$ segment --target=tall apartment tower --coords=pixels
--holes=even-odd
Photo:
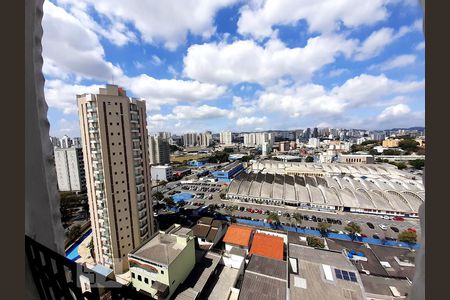
[[[232,143],[232,132],[230,131],[224,131],[220,133],[220,144],[227,145],[231,145]]]
[[[59,191],[85,192],[86,190],[85,169],[84,171],[83,153],[81,148],[72,147],[70,148],[55,148],[54,150],[55,164],[57,176],[58,187]]]
[[[125,272],[129,269],[127,258],[128,253],[137,247],[155,231],[152,208],[150,175],[148,153],[148,139],[145,101],[127,98],[125,91],[116,85],[106,85],[106,88],[100,88],[99,94],[88,94],[78,95],[77,99],[80,119],[80,128],[83,147],[86,178],[96,262],[112,269],[117,274]]]
[[[150,165],[152,165],[165,164],[170,163],[170,148],[168,140],[163,138],[159,136],[149,136],[149,157]]]

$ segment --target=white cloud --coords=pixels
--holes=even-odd
[[[425,48],[425,43],[424,41],[416,45],[415,49],[418,51],[424,50]]]
[[[172,75],[175,78],[177,78],[179,74],[177,70],[171,65],[169,65],[167,69],[168,73]]]
[[[190,46],[184,60],[184,74],[189,77],[201,81],[221,84],[247,82],[263,84],[269,84],[284,76],[291,76],[298,80],[307,80],[317,71],[326,65],[334,62],[336,57],[342,54],[349,58],[358,43],[354,40],[346,40],[343,36],[333,35],[324,35],[308,39],[305,48],[288,48],[278,39],[269,40],[263,47],[251,40],[244,40],[236,41],[231,44],[219,43],[213,43]]]
[[[373,0],[369,1],[347,0],[336,1],[330,0],[317,1],[305,0],[257,0],[243,6],[240,11],[241,15],[238,24],[238,32],[244,35],[252,35],[253,37],[260,38],[271,36],[273,32],[273,26],[278,25],[295,25],[300,20],[304,19],[308,23],[310,32],[330,33],[339,29],[341,23],[347,27],[352,28],[364,25],[372,25],[379,21],[386,20],[388,15],[384,0]]]
[[[236,123],[237,126],[239,127],[252,126],[265,124],[267,121],[267,117],[265,116],[261,117],[241,117],[237,118]]]
[[[121,68],[104,60],[104,51],[95,33],[82,25],[80,21],[63,9],[56,6],[47,0],[44,4],[43,31],[43,50],[44,64],[43,68],[44,74],[58,78],[65,79],[72,75],[103,80],[111,79],[112,76],[118,77],[123,74]]]
[[[371,66],[369,69],[378,69],[382,71],[384,71],[405,67],[415,63],[416,61],[416,56],[414,55],[399,55],[384,62],[380,64]]]
[[[152,55],[151,60],[152,64],[156,65],[157,66],[158,66],[162,64],[163,64],[163,60],[162,60],[156,55]]]
[[[44,31],[42,44],[43,44],[44,69],[46,75],[55,76],[62,78],[66,78],[70,75],[74,75],[92,79],[105,80],[110,80],[112,76],[117,77],[122,76],[123,73],[120,67],[114,65],[110,62],[105,61],[103,48],[94,32],[88,29],[76,18],[61,8],[46,0],[44,6],[43,27]]]
[[[78,112],[76,97],[77,94],[92,93],[98,93],[99,88],[103,85],[93,85],[85,86],[87,85],[68,84],[60,80],[45,80],[45,96],[47,104],[51,107],[59,109],[65,114],[77,114]]]
[[[375,76],[364,74],[345,81],[347,82],[330,90],[326,90],[323,86],[315,84],[295,85],[291,87],[279,87],[268,89],[260,93],[258,100],[260,110],[272,112],[280,112],[285,115],[294,118],[306,116],[313,116],[319,118],[342,115],[352,109],[363,106],[374,106],[384,102],[388,103],[392,97],[399,96],[410,93],[415,92],[424,88],[424,81],[398,81],[390,79],[383,75]]]
[[[135,67],[135,68],[140,69],[144,68],[144,65],[141,63],[137,61],[134,61],[133,64]]]
[[[422,30],[422,20],[418,19],[412,24],[408,26],[403,26],[395,33],[394,29],[385,27],[371,33],[371,34],[360,46],[355,56],[355,61],[361,61],[369,59],[374,57],[380,54],[384,49],[387,46],[393,42],[410,33]]]
[[[328,75],[331,77],[337,77],[349,71],[347,70],[349,69],[344,69],[340,68],[342,69],[334,69],[330,71]]]
[[[214,19],[217,11],[236,2],[238,0],[218,0],[214,1],[206,0],[186,0],[182,1],[174,0],[166,0],[164,1],[152,0],[141,1],[137,0],[130,0],[126,1],[118,0],[70,0],[64,2],[83,7],[86,10],[93,7],[101,17],[108,19],[110,23],[131,24],[140,34],[141,39],[150,44],[163,43],[166,48],[173,50],[185,42],[188,33],[206,38],[210,37],[215,32]],[[77,4],[82,1],[83,5]]]
[[[148,115],[149,127],[150,132],[156,128],[170,128],[172,132],[174,123],[176,124],[182,124],[179,129],[183,131],[188,131],[187,125],[191,127],[192,123],[203,124],[203,128],[201,125],[197,127],[202,131],[206,130],[204,126],[204,122],[210,120],[221,118],[230,118],[230,111],[217,107],[206,105],[197,106],[181,105],[173,108],[171,113],[165,115],[161,114]]]
[[[196,81],[187,81],[170,79],[156,79],[147,75],[143,74],[136,77],[122,77],[116,81],[127,90],[129,94],[142,98],[146,100],[146,106],[148,111],[158,111],[161,105],[174,105],[180,102],[198,102],[210,100],[214,100],[223,95],[226,91],[225,87],[212,84],[201,83]],[[88,86],[69,83],[59,80],[47,80],[45,84],[45,95],[49,106],[62,110],[66,114],[73,114],[77,113],[76,100],[76,94],[91,93],[98,93],[98,89],[104,85],[92,85]]]
[[[125,77],[119,80],[120,82],[125,88],[130,90],[134,95],[146,99],[147,103],[147,109],[151,110],[153,105],[157,108],[164,104],[173,105],[179,102],[197,102],[201,101],[214,100],[225,94],[227,88],[215,84],[201,83],[197,81],[188,81],[172,79],[156,79],[145,74],[134,77]]]
[[[391,28],[382,28],[377,31],[373,32],[362,44],[358,50],[358,52],[355,56],[355,60],[360,61],[368,59],[376,56],[388,45],[393,41],[394,37],[394,30]]]
[[[391,118],[402,116],[410,113],[412,111],[411,110],[408,105],[404,104],[398,104],[391,106],[387,107],[378,115],[377,120],[379,121],[383,121],[387,120]]]

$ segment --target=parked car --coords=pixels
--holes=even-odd
[[[397,216],[393,218],[393,220],[398,221],[404,221],[404,218],[402,217]]]
[[[407,231],[417,232],[416,231],[416,229],[412,228],[408,228]]]
[[[388,230],[387,229],[387,226],[383,224],[380,224],[379,227],[384,231]]]
[[[374,225],[370,222],[368,222],[366,223],[369,228],[374,229]]]
[[[399,232],[399,229],[397,227],[391,226],[391,228],[390,226],[391,230],[397,233]]]
[[[336,223],[340,225],[342,225],[342,224],[341,220],[336,220]]]
[[[375,233],[372,237],[375,239],[380,239],[380,237],[376,234]]]
[[[365,234],[361,233],[361,237],[365,237],[366,239],[367,235]]]

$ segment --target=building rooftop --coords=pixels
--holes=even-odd
[[[239,299],[252,300],[286,299],[287,281],[287,269],[286,262],[256,255],[252,255],[251,259],[245,272],[243,282],[240,290]]]
[[[335,240],[326,238],[327,244],[330,250],[341,251],[346,251],[347,253],[351,251],[361,252],[367,260],[350,260],[360,272],[369,271],[370,274],[382,276],[390,276],[387,272],[371,249],[362,243],[342,240],[334,239]]]
[[[250,240],[253,230],[252,228],[241,226],[235,224],[231,224],[227,231],[223,240],[226,243],[245,247],[249,247]]]
[[[331,251],[311,248],[293,244],[289,244],[289,254],[290,272],[289,276],[290,288],[290,299],[333,299],[337,300],[356,299],[364,299],[363,288],[362,283],[357,270],[347,259],[343,254]]]
[[[198,220],[198,224],[212,225],[210,224],[213,222],[213,218],[209,217],[203,217]]]
[[[235,178],[228,187],[227,194],[231,196],[251,197],[265,199],[276,199],[296,203],[311,203],[319,205],[325,205],[389,211],[395,211],[403,213],[417,213],[420,206],[424,201],[423,186],[419,183],[405,179],[391,178],[385,175],[374,177],[357,176],[357,172],[364,171],[363,167],[341,166],[340,169],[343,173],[346,167],[346,175],[331,175],[323,177],[317,176],[305,176],[265,173],[261,172],[244,174]],[[367,168],[363,173],[368,173],[372,169]],[[315,170],[309,166],[307,170]],[[347,174],[356,174],[351,176]]]
[[[360,274],[365,291],[369,294],[382,295],[388,296],[395,297],[394,293],[398,292],[401,296],[405,296],[409,293],[411,288],[411,284],[408,280],[404,279],[392,278],[387,277],[375,276],[364,274]],[[396,289],[392,289],[393,286]]]
[[[130,257],[144,260],[165,265],[170,265],[175,259],[185,248],[188,240],[192,238],[190,235],[191,229],[182,227],[176,224],[165,232],[157,232],[146,242],[129,254]]]
[[[377,245],[370,245],[371,249],[378,258],[381,264],[382,264],[389,275],[390,276],[407,278],[411,280],[414,278],[415,272],[415,252],[407,248],[393,247]]]
[[[250,251],[250,255],[258,255],[275,259],[279,260],[283,260],[284,254],[284,243],[283,238],[265,234],[261,233],[256,233],[253,238],[252,245]]]
[[[219,262],[220,262],[221,256],[209,251],[205,255],[195,266],[183,284],[180,285],[174,295],[175,295],[174,299],[181,300],[192,300],[197,299],[198,296],[202,291],[211,275],[215,270]]]

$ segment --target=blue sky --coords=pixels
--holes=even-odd
[[[43,49],[46,100],[49,106],[48,116],[51,124],[51,135],[79,136],[76,94],[96,93],[99,87],[112,81],[124,87],[129,95],[147,100],[148,132],[169,131],[176,133],[211,130],[216,133],[222,130],[244,131],[322,127],[382,129],[424,125],[424,39],[422,31],[422,12],[416,0],[327,0],[319,1],[297,0],[187,0],[181,1],[54,0],[44,2]]]

